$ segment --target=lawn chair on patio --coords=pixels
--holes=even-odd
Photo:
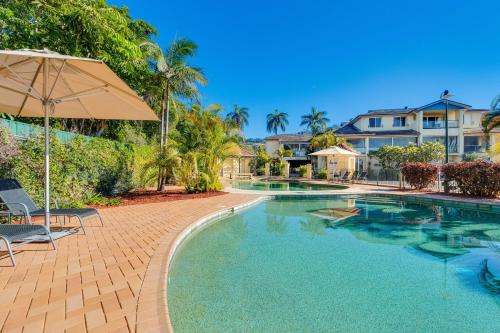
[[[0,224],[0,240],[4,242],[7,248],[13,266],[17,265],[14,258],[13,248],[15,248],[30,242],[38,240],[32,236],[43,235],[48,235],[50,241],[54,250],[56,249],[54,241],[50,233],[44,225],[20,224]],[[0,250],[3,244],[0,241]],[[15,242],[15,245],[12,244]]]
[[[357,178],[359,173],[358,171],[354,171],[354,173],[352,175],[351,180],[350,178],[351,182],[355,183],[353,182],[355,182]]]
[[[357,178],[357,181],[359,182],[363,181],[366,182],[368,181],[367,174],[368,176],[368,172],[367,171],[364,171],[360,172]]]
[[[26,224],[31,224],[32,217],[43,216],[45,215],[44,209],[40,209],[28,195],[16,179],[2,179],[0,182],[0,200],[2,201],[3,205],[7,207],[12,216],[24,217]],[[70,218],[75,217],[78,219],[83,232],[85,235],[84,221],[90,218],[97,217],[103,226],[102,219],[97,210],[93,208],[75,208],[61,209],[57,208],[50,211],[51,216],[57,217]]]
[[[349,175],[350,177],[351,172],[350,171],[346,171],[344,175],[342,175],[344,176],[340,178],[339,181],[343,183],[345,182],[349,182],[350,180]]]
[[[338,182],[342,180],[344,176],[347,171],[348,170],[340,170],[339,174],[334,175],[333,179],[331,180],[335,182],[336,181]]]

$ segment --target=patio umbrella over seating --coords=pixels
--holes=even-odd
[[[45,123],[45,224],[48,229],[50,223],[49,160],[49,118],[111,119],[132,120],[159,120],[146,103],[105,64],[101,61],[92,59],[67,56],[46,50],[0,50],[0,112],[7,113],[16,117],[45,117]]]

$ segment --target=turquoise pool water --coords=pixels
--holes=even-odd
[[[267,201],[235,215],[223,219],[197,232],[180,247],[174,258],[169,276],[168,297],[170,316],[175,332],[488,332],[500,332],[500,215],[443,206],[426,206],[388,198],[344,196],[330,199],[280,199]]]
[[[330,190],[339,190],[348,188],[348,186],[340,185],[330,185],[314,184],[298,181],[274,181],[272,180],[260,181],[238,180],[231,182],[232,187],[238,189],[246,190],[269,191],[307,191]]]

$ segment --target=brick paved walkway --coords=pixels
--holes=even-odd
[[[16,255],[17,267],[11,268],[9,258],[3,255],[0,261],[0,332],[13,332],[153,332],[159,330],[158,323],[167,318],[156,318],[162,313],[161,302],[166,295],[151,296],[152,285],[164,272],[166,255],[176,236],[189,225],[206,215],[257,199],[256,195],[229,194],[216,197],[101,209],[105,227],[99,227],[97,222],[86,224],[87,235],[73,235],[57,240],[57,251],[48,250],[48,244],[27,244]],[[143,290],[148,290],[145,297],[140,296]],[[141,318],[147,315],[150,306],[149,318]],[[138,302],[140,311],[137,316]]]

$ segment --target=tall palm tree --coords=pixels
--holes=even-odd
[[[195,55],[197,49],[197,45],[188,39],[182,38],[173,41],[171,45],[163,53],[159,45],[149,42],[144,43],[140,45],[147,49],[148,58],[155,71],[155,78],[158,82],[161,88],[161,108],[160,151],[163,151],[168,139],[170,111],[171,97],[178,97],[199,100],[198,84],[205,85],[207,81],[200,68],[191,66],[187,63],[187,59]],[[158,189],[163,191],[166,179],[165,170],[160,166],[158,185]]]
[[[249,111],[250,110],[246,107],[239,107],[236,103],[233,110],[227,114],[227,118],[240,130],[243,130],[244,126],[248,125]]]
[[[274,132],[276,136],[279,128],[280,129],[284,132],[286,128],[287,125],[289,124],[288,119],[288,114],[280,111],[276,109],[273,113],[269,113],[267,116],[267,131],[270,133]]]
[[[326,117],[326,111],[319,111],[313,106],[310,114],[303,115],[302,118],[301,126],[306,125],[307,129],[311,130],[312,134],[315,135],[325,130],[328,122],[331,120]]]

